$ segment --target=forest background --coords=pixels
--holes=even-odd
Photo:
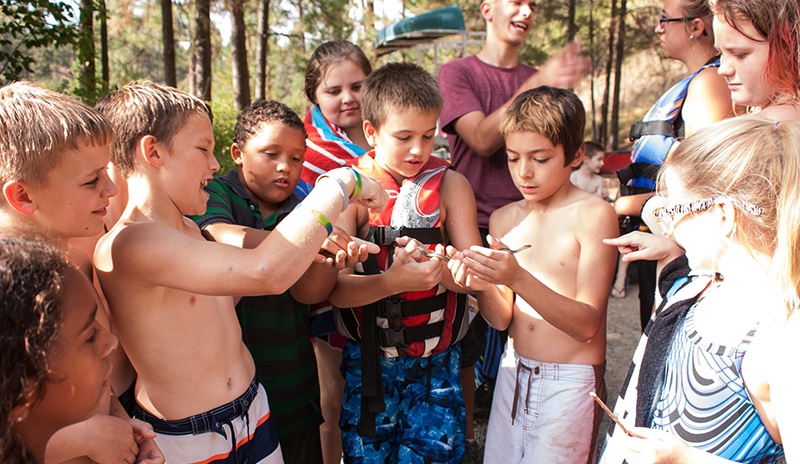
[[[303,93],[305,64],[316,46],[328,40],[345,39],[360,45],[376,68],[389,61],[413,61],[435,73],[437,64],[478,51],[482,40],[471,40],[463,47],[416,50],[412,48],[377,57],[374,49],[377,32],[396,20],[455,4],[462,8],[468,33],[485,31],[478,0],[37,0],[0,0],[0,84],[23,78],[68,93],[90,104],[107,92],[135,79],[147,79],[176,86],[210,102],[214,113],[215,151],[225,173],[232,165],[228,155],[237,113],[255,99],[274,99],[286,103],[302,117],[310,105]],[[587,108],[587,136],[605,145],[609,152],[628,148],[628,129],[685,70],[679,63],[664,58],[653,28],[661,8],[661,0],[540,0],[532,34],[521,49],[521,61],[536,66],[576,36],[582,43],[586,55],[592,59],[592,72],[576,90]],[[451,43],[462,39],[451,35],[440,40]]]

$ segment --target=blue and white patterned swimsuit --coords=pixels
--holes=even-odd
[[[668,357],[664,381],[658,393],[651,428],[666,430],[693,447],[736,462],[753,463],[776,463],[784,454],[782,446],[776,443],[769,434],[745,388],[741,374],[742,360],[756,332],[755,326],[737,346],[728,347],[710,343],[703,338],[694,325],[695,304],[689,311],[682,327],[677,333]]]

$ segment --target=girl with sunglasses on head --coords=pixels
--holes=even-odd
[[[659,168],[678,142],[700,129],[732,115],[732,103],[724,79],[718,75],[719,57],[714,45],[714,35],[711,24],[712,12],[707,0],[665,0],[654,30],[659,38],[665,57],[682,62],[690,74],[664,93],[640,121],[631,128],[631,138],[634,142],[632,153],[632,164],[618,172],[624,195],[615,202],[615,209],[620,216],[638,216],[644,201],[651,196],[655,186],[655,177]],[[639,279],[640,316],[642,330],[649,319],[653,309],[655,288],[655,266],[653,262],[642,261],[636,263]]]
[[[631,435],[612,425],[601,463],[720,462],[793,462],[800,459],[800,402],[795,395],[800,373],[786,358],[799,349],[800,317],[794,313],[800,305],[800,213],[796,207],[800,196],[800,121],[777,122],[758,116],[726,120],[702,130],[682,143],[665,163],[658,180],[666,199],[663,206],[653,210],[654,225],[675,241],[648,234],[635,233],[605,242],[618,247],[627,259],[656,259],[663,268],[659,275],[659,296],[663,299],[641,339],[615,411]]]

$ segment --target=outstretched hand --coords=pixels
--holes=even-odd
[[[683,442],[673,435],[665,431],[646,428],[638,427],[630,429],[631,435],[622,437],[628,449],[624,459],[631,464],[651,464],[666,463],[675,464],[693,462],[690,455],[691,449]]]
[[[538,85],[547,85],[553,87],[569,89],[575,88],[578,84],[587,74],[591,67],[591,62],[589,58],[581,55],[581,47],[580,42],[576,39],[567,44],[562,50],[548,60],[539,70],[537,81]]]
[[[135,441],[138,445],[138,453],[136,456],[135,464],[165,464],[165,457],[155,441],[156,434],[153,430],[151,425],[145,422],[135,419],[131,419],[127,422],[132,426]]]
[[[391,266],[385,273],[391,275],[391,279],[397,286],[400,291],[416,291],[427,290],[439,284],[442,279],[442,274],[445,268],[444,262],[440,259],[430,259],[420,251],[419,247],[424,246],[417,241],[406,237],[401,237],[396,240],[398,246],[395,249]],[[436,253],[445,253],[444,247],[440,244],[436,246]]]
[[[603,239],[604,244],[617,247],[622,256],[623,261],[628,262],[640,260],[663,261],[668,261],[677,257],[683,253],[683,249],[674,240],[657,235],[638,231],[635,231],[617,238],[607,239]]]
[[[369,254],[375,254],[379,252],[380,248],[377,244],[357,238],[351,237],[344,229],[334,226],[333,233],[323,242],[320,252],[317,257],[316,262],[330,268],[334,268],[339,270],[355,266],[357,263],[365,261]]]
[[[371,212],[379,212],[383,210],[388,199],[388,194],[378,181],[373,178],[363,174],[360,174],[361,182],[361,191],[351,199],[351,202],[366,206]]]
[[[455,254],[460,255],[458,259],[451,260],[450,270],[456,282],[476,291],[483,291],[493,284],[498,284],[510,286],[519,277],[521,269],[515,257],[500,240],[489,235],[487,237],[491,249],[479,246],[473,246],[469,249]]]

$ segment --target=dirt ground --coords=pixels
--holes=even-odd
[[[638,311],[638,286],[633,283],[628,285],[626,298],[620,299],[610,297],[607,314],[607,362],[606,381],[608,392],[608,405],[612,410],[625,377],[633,354],[640,337],[640,327]],[[475,421],[476,435],[476,446],[468,446],[463,464],[482,463],[482,458],[487,420],[478,417]],[[601,449],[605,439],[605,432],[608,426],[609,419],[605,416],[598,435],[597,447]]]

